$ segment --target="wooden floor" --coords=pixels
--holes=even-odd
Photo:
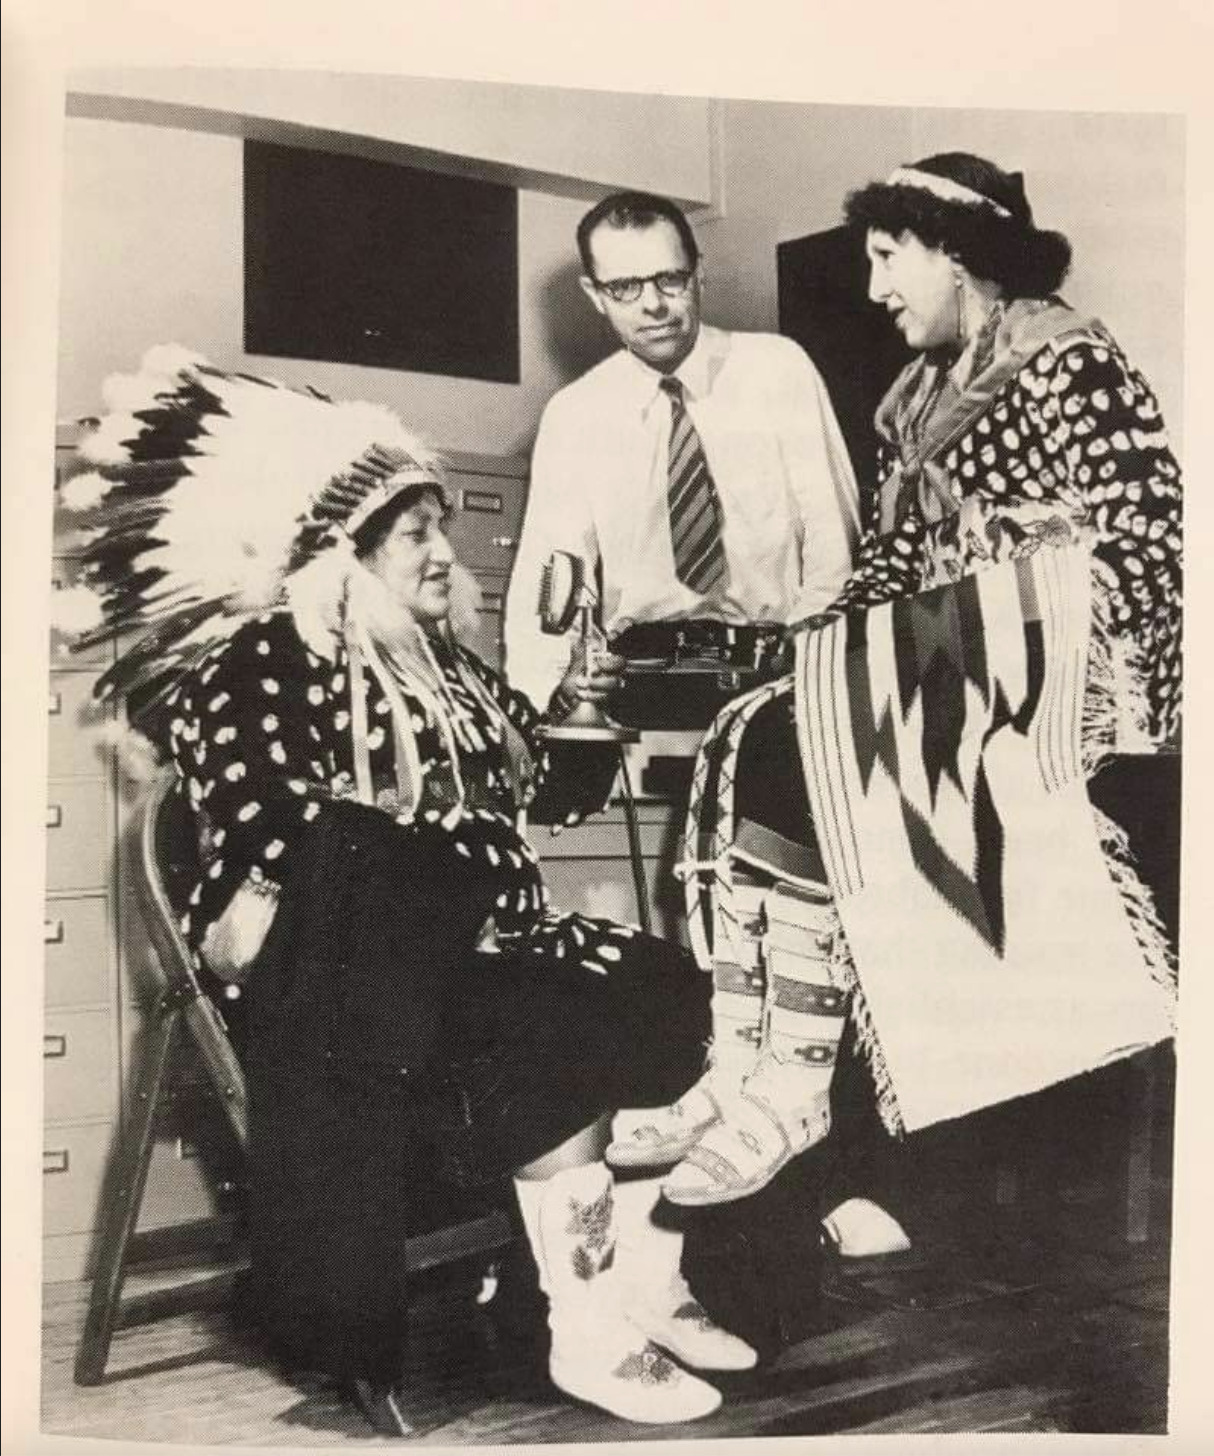
[[[637,1427],[566,1401],[548,1384],[536,1331],[507,1333],[500,1320],[442,1282],[422,1293],[410,1357],[411,1412],[422,1444],[542,1443],[887,1432],[1160,1432],[1165,1429],[1168,1364],[1168,1273],[1166,1226],[1146,1245],[1128,1246],[1110,1229],[1106,1199],[1096,1211],[1078,1198],[1030,1232],[1022,1216],[994,1211],[978,1233],[884,1260],[835,1262],[828,1277],[827,1329],[756,1372],[722,1381],[726,1402],[713,1418],[682,1427]],[[71,1435],[183,1443],[330,1446],[352,1441],[383,1445],[330,1388],[290,1382],[269,1368],[219,1309],[203,1309],[117,1334],[106,1384],[85,1390],[72,1385],[71,1367],[87,1289],[71,1283],[49,1287],[45,1301],[43,1430]]]

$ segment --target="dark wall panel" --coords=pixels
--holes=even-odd
[[[910,354],[884,310],[867,301],[868,267],[861,240],[850,229],[839,227],[777,245],[779,329],[800,344],[815,362],[826,383],[857,474],[865,504],[875,484],[876,438],[872,422],[876,405]]]
[[[503,382],[519,381],[518,225],[516,191],[510,187],[353,157],[250,141],[244,144],[245,350],[249,353],[367,365]]]

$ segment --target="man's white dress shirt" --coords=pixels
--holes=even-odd
[[[555,548],[582,556],[590,573],[602,563],[602,622],[611,636],[636,623],[711,618],[737,624],[788,621],[822,609],[834,599],[850,572],[858,525],[856,480],[827,393],[815,366],[794,342],[776,335],[729,332],[702,325],[692,352],[675,372],[684,385],[686,407],[701,440],[722,505],[728,576],[724,587],[708,598],[677,581],[666,500],[671,407],[658,385],[664,376],[622,349],[556,394],[545,409],[535,442],[526,515],[506,606],[506,645],[508,678],[542,708],[568,666],[570,642],[542,634],[536,612],[542,569]]]

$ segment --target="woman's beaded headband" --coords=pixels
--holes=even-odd
[[[943,200],[987,207],[998,216],[1006,218],[1011,216],[1010,210],[983,194],[950,179],[911,167],[900,166],[893,171],[887,180],[887,186],[906,186],[924,190]]]

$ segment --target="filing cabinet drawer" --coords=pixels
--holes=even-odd
[[[190,1145],[176,1138],[156,1143],[152,1156],[140,1219],[140,1229],[165,1227],[214,1217],[220,1209],[213,1185],[203,1162]]]
[[[230,1207],[237,1183],[243,1179],[244,1160],[217,1096],[211,1089],[181,1092],[162,1112],[149,1168],[148,1178],[140,1222],[140,1227],[159,1227],[210,1218]]]
[[[45,1016],[43,1038],[45,1116],[48,1121],[79,1120],[113,1115],[117,1106],[117,1049],[114,1036],[114,1013],[109,1008],[92,1010],[51,1010]]]
[[[74,1127],[47,1126],[43,1134],[43,1231],[46,1236],[90,1231],[97,1220],[100,1196],[113,1130],[109,1124]]]
[[[504,476],[470,474],[456,471],[447,473],[455,508],[450,527],[450,534],[458,559],[471,570],[486,569],[507,574],[514,557],[521,528],[526,488],[521,479]]]
[[[481,592],[481,603],[478,610],[476,627],[471,637],[467,639],[467,646],[485,662],[500,672],[504,656],[504,621],[506,577],[479,571],[477,579]]]
[[[566,913],[576,912],[595,917],[603,917],[634,925],[640,923],[630,865],[627,860],[579,860],[554,861],[544,867],[544,879],[555,908]],[[645,870],[653,933],[661,938],[685,945],[687,940],[682,912],[681,885],[660,873],[658,862],[646,861]]]
[[[95,675],[87,672],[56,671],[51,674],[48,696],[48,721],[49,773],[50,777],[98,776],[106,770],[108,753],[98,734],[110,718],[108,710],[94,699],[92,693]]]
[[[104,1004],[112,996],[110,970],[112,957],[108,905],[102,896],[46,901],[44,920],[45,1001],[48,1008]]]
[[[545,865],[554,860],[583,858],[596,859],[628,858],[630,852],[627,826],[621,810],[614,808],[580,824],[564,828],[555,837],[546,825],[533,826],[529,832],[531,843]],[[678,830],[664,806],[660,814],[650,815],[639,809],[638,824],[643,858],[664,858],[673,863]]]
[[[46,818],[47,868],[47,888],[52,891],[103,888],[108,879],[113,825],[108,791],[104,780],[58,779],[48,782]]]

